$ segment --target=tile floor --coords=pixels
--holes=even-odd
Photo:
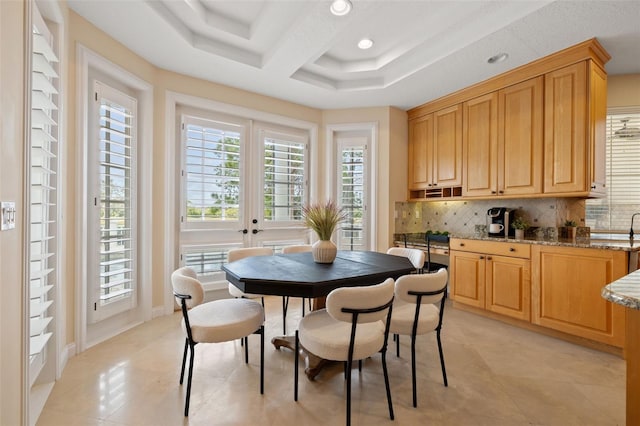
[[[449,387],[443,386],[434,335],[421,336],[418,343],[418,409],[411,406],[411,379],[408,338],[402,340],[400,358],[389,352],[388,363],[396,421],[389,421],[379,356],[366,360],[361,374],[353,370],[352,419],[353,425],[563,425],[624,425],[625,391],[625,362],[618,357],[571,344],[448,307],[445,313],[443,340]],[[325,369],[313,382],[301,375],[299,402],[293,402],[293,353],[288,349],[275,350],[271,344],[265,342],[265,395],[259,395],[259,336],[250,336],[249,365],[244,363],[239,342],[197,346],[189,418],[183,417],[184,386],[179,386],[178,379],[184,339],[179,324],[181,315],[177,312],[141,325],[70,359],[61,379],[57,382],[37,424],[41,426],[54,425],[289,425],[344,425],[344,381],[341,364]],[[267,301],[267,342],[282,331],[281,298],[269,297]],[[300,302],[292,300],[287,321],[292,332],[300,313]]]

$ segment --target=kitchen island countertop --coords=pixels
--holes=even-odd
[[[612,302],[626,307],[632,309],[640,310],[640,270],[637,270],[605,286],[602,290],[601,294],[603,298]]]

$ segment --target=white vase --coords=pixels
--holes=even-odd
[[[328,240],[320,240],[315,242],[312,246],[312,252],[313,258],[316,263],[333,263],[336,257],[337,253],[337,247],[332,241]]]

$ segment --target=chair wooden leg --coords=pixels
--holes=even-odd
[[[295,340],[294,363],[294,401],[298,401],[298,379],[299,357],[299,339],[298,330],[296,330],[295,335]]]
[[[417,407],[417,392],[416,388],[417,384],[416,375],[416,367],[415,346],[416,336],[412,334],[411,351],[412,374],[413,401],[413,407]]]
[[[441,365],[442,372],[444,384],[445,387],[448,387],[448,383],[447,378],[445,364],[443,352],[440,335],[440,330],[437,330],[437,340],[438,346]]]
[[[384,375],[386,391],[388,403],[390,419],[394,421],[394,415],[392,401],[391,397],[390,386],[387,367],[386,360],[386,350],[382,352],[382,356],[383,374]]]
[[[188,338],[185,338],[185,342],[181,370],[180,378],[179,382],[181,386],[183,383],[184,374],[186,362],[188,347]]]
[[[192,381],[193,368],[194,358],[195,354],[194,353],[195,345],[190,344],[190,358],[188,374],[187,388],[185,404],[185,411],[184,413],[185,417],[188,417],[190,398],[191,387]]]

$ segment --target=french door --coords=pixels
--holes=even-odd
[[[221,267],[226,261],[228,249],[238,247],[264,246],[273,247],[277,252],[284,245],[307,243],[309,234],[301,221],[301,209],[308,197],[308,153],[309,137],[306,132],[291,128],[225,116],[183,111],[180,117],[182,152],[181,164],[180,228],[180,264],[192,267],[206,285],[218,287],[226,283]]]

